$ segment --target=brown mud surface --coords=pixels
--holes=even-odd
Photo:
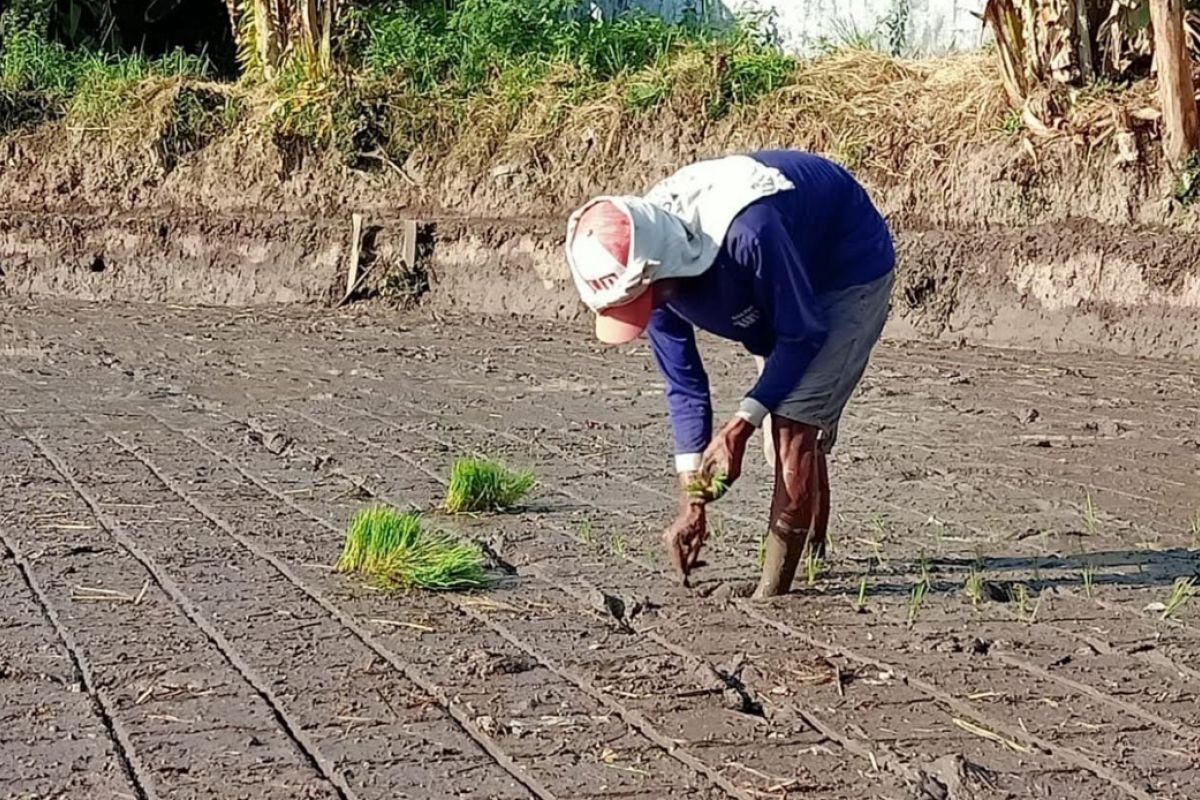
[[[834,549],[813,583],[769,604],[747,601],[770,484],[761,458],[716,510],[706,566],[690,591],[670,582],[657,536],[672,507],[663,390],[646,347],[600,351],[580,331],[509,321],[473,323],[350,311],[328,314],[0,301],[0,698],[0,797],[341,798],[1193,798],[1200,790],[1200,599],[1162,618],[1173,584],[1200,569],[1200,367],[1186,362],[1059,356],[907,343],[883,345],[850,412],[836,458]],[[332,571],[348,515],[372,500],[434,507],[453,458],[476,450],[536,469],[540,484],[526,506],[511,514],[441,521],[488,544],[503,580],[487,595],[382,594]],[[729,409],[754,370],[748,358],[711,341],[705,347],[720,409]],[[978,604],[962,588],[973,570],[983,580]],[[910,598],[925,573],[930,589],[918,605]]]

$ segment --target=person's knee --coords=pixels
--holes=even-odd
[[[795,458],[802,454],[816,452],[820,429],[816,426],[788,419],[783,417],[773,416],[771,429],[772,437],[776,452],[782,456]]]
[[[789,539],[806,536],[811,527],[814,514],[814,503],[816,498],[807,492],[790,496],[777,503],[770,523],[771,531],[785,539]]]

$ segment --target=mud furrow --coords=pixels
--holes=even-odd
[[[133,746],[128,732],[116,716],[113,702],[97,684],[87,657],[63,624],[15,542],[0,528],[0,541],[9,555],[29,590],[36,598],[39,609],[68,654],[74,671],[79,677],[83,690],[88,694],[95,712],[114,747],[116,756],[135,796],[140,800],[157,800],[160,796]],[[7,417],[0,417],[13,431],[17,430]]]
[[[936,457],[942,458],[963,448],[972,448],[974,444],[964,443],[963,436],[930,437],[935,441],[946,441],[946,445],[940,450],[918,441],[903,439],[885,439],[902,450],[912,447]],[[1056,485],[1064,482],[1073,484],[1080,490],[1094,491],[1102,486],[1093,481],[1076,480],[1063,475],[1062,465],[1054,458],[1043,455],[1030,448],[1024,448],[1022,453],[1032,459],[1040,459],[1042,463],[1054,468],[1055,479],[1049,485]],[[1094,466],[1092,470],[1112,474],[1116,481],[1126,480],[1129,470],[1146,470],[1145,464],[1124,463],[1124,475],[1120,464],[1110,468],[1111,457],[1106,457],[1102,463]],[[991,452],[1000,459],[1001,463],[1009,463],[1012,458],[1011,448],[994,447],[981,452]],[[882,409],[877,402],[871,408],[871,416],[892,414],[898,418],[910,419],[911,413],[900,414]],[[1136,519],[1129,518],[1125,521],[1133,529],[1142,530],[1144,535],[1154,538],[1156,532],[1138,523]],[[1163,475],[1162,482],[1182,487],[1187,485]],[[630,381],[644,382],[646,376],[629,373]],[[1024,491],[1021,487],[1005,480],[1006,487],[1018,492]],[[539,363],[530,367],[542,373],[545,373],[545,363]],[[1064,492],[1063,497],[1066,502],[1074,504],[1078,497],[1068,497]],[[1162,521],[1164,526],[1178,522],[1163,516]],[[460,387],[460,393],[476,393],[469,387]],[[904,511],[898,504],[887,503],[895,511]],[[978,534],[982,531],[977,526],[967,526]],[[419,381],[409,381],[406,390]],[[1132,496],[1121,488],[1114,491]],[[854,419],[854,404],[849,416]],[[1152,506],[1149,512],[1152,517],[1155,513]],[[1148,510],[1142,510],[1141,515],[1146,516]]]
[[[1012,447],[978,448],[960,438],[942,437],[948,443],[939,449],[914,439],[888,437],[877,432],[871,435],[874,441],[892,445],[895,452],[906,452],[911,449],[925,453],[940,463],[946,463],[946,455],[973,450],[996,455],[1000,464],[1012,464]],[[1036,448],[1022,448],[1022,456],[1055,467],[1055,480],[1048,485],[1053,486],[1063,482],[1094,492],[1098,489],[1106,489],[1107,485],[1071,479],[1063,475],[1063,467],[1056,459],[1036,452]],[[425,394],[429,402],[422,404],[408,402],[392,396],[386,397],[386,402],[400,405],[409,410],[415,409],[432,418],[443,416],[430,409],[438,407],[436,396]],[[922,515],[910,507],[884,498],[874,498],[873,502],[880,503],[892,510],[922,522]],[[1070,507],[1076,521],[1083,519],[1083,509],[1078,504],[1078,494],[1070,495],[1060,491],[1062,501]],[[1005,477],[989,478],[989,484],[1002,486],[1019,495],[1027,492],[1026,488]],[[1156,538],[1159,532],[1135,521],[1136,520],[1117,520],[1151,538]],[[907,421],[911,416],[872,407],[871,418],[890,415]],[[866,497],[843,485],[838,485],[838,495],[846,495],[864,502]],[[969,522],[959,522],[961,526],[970,532],[987,537],[989,532]],[[1112,492],[1154,504],[1162,502],[1118,489]],[[616,443],[598,433],[592,433],[606,449],[616,448]],[[423,392],[414,380],[404,387],[406,392]],[[729,518],[747,522],[755,522],[742,516],[724,512]],[[464,387],[459,393],[481,398],[482,396]],[[550,452],[555,452],[551,445],[538,440],[537,444]],[[1164,477],[1163,482],[1182,487],[1187,485]],[[1128,480],[1121,472],[1112,472],[1116,480]],[[608,469],[616,477],[632,478],[628,474],[620,475],[618,471]],[[508,438],[505,434],[492,428],[488,432]],[[956,459],[951,459],[950,464],[964,466]],[[557,448],[556,455],[562,456],[563,448]],[[648,491],[661,494],[651,487],[644,487]],[[477,425],[460,419],[460,424]],[[568,457],[574,463],[581,463],[579,459]],[[1042,482],[1038,484],[1044,490],[1048,483]],[[640,485],[638,481],[631,481],[631,485]],[[1099,466],[1098,470],[1103,471],[1107,467]],[[520,436],[514,439],[521,443]],[[479,426],[485,430],[489,426]],[[1149,510],[1153,514],[1153,504]],[[936,441],[938,437],[929,437]],[[992,463],[985,461],[981,465]]]
[[[834,643],[813,637],[794,627],[766,615],[747,603],[738,600],[736,605],[747,615],[815,647],[842,654],[846,658],[864,665],[890,671],[905,678],[914,687],[943,703],[968,719],[973,719],[999,733],[1018,741],[1037,747],[1048,753],[1057,753],[1066,760],[1106,781],[1138,800],[1151,800],[1152,796],[1086,755],[1068,747],[1064,747],[1028,733],[1023,729],[983,714],[925,681],[912,677],[897,665],[863,655]]]
[[[301,579],[286,563],[236,531],[230,524],[162,471],[146,456],[114,436],[110,439],[146,466],[164,486],[244,548],[272,566],[276,571],[315,602],[339,624],[352,632],[366,646],[412,683],[437,700],[468,736],[501,767],[535,796],[547,800],[556,800],[556,795],[524,772],[503,749],[479,729],[469,715],[441,689],[424,678],[418,669],[400,658],[397,653],[379,644],[369,631]],[[203,442],[152,414],[160,425],[178,435],[183,436],[222,460],[223,456]]]
[[[1108,770],[1099,762],[1071,748],[1036,737],[1007,723],[992,718],[954,699],[949,695],[922,681],[917,680],[913,683],[931,697],[947,704],[959,714],[976,719],[1020,741],[1026,741],[1046,751],[1062,754],[1068,762],[1086,769],[1098,777],[1139,798],[1148,796],[1126,780]],[[438,475],[401,450],[380,444],[302,412],[294,412],[314,424],[366,445],[379,448],[405,461],[411,466],[437,480],[441,480]],[[1093,690],[1097,699],[1108,703],[1116,709],[1177,733],[1183,729],[1158,719],[1150,712]],[[853,660],[905,674],[897,665],[874,661],[862,661],[863,657],[852,651],[842,651]],[[429,435],[419,430],[404,430],[381,418],[374,418],[398,431],[425,437]],[[1010,663],[1021,668],[1028,666],[1031,673],[1042,675],[1042,671],[1015,657]],[[813,639],[805,639],[814,646],[834,648],[831,644]],[[1054,681],[1060,677],[1046,672],[1045,676]],[[1063,681],[1064,685],[1075,688],[1074,682]],[[452,448],[451,443],[430,437]],[[750,614],[747,607],[740,603],[739,608]],[[762,617],[756,611],[752,616],[761,621]],[[363,416],[374,417],[368,412],[358,411]],[[564,492],[556,487],[553,491]]]
[[[285,712],[271,687],[244,659],[177,585],[136,543],[116,527],[91,494],[84,489],[58,455],[40,441],[30,437],[5,416],[5,421],[13,431],[40,453],[91,511],[94,517],[111,537],[152,575],[155,582],[173,601],[187,618],[199,628],[239,675],[257,692],[270,709],[277,723],[307,762],[333,786],[342,800],[356,800],[356,795],[346,782],[344,777],[314,746],[307,734],[296,725]]]
[[[38,323],[65,342],[32,373],[41,396],[86,397],[88,408],[123,414],[133,400],[193,397],[206,413],[188,418],[162,412],[217,451],[196,451],[191,441],[124,416],[120,436],[235,530],[248,512],[256,528],[243,534],[314,587],[375,637],[444,687],[476,688],[470,668],[440,663],[447,653],[528,658],[532,672],[493,675],[483,692],[454,697],[513,755],[556,788],[569,753],[588,753],[598,739],[575,733],[581,723],[608,736],[625,725],[585,721],[608,710],[541,662],[557,665],[644,717],[661,733],[747,792],[780,786],[821,796],[899,795],[869,772],[870,782],[810,779],[827,758],[858,765],[874,756],[894,772],[919,781],[929,758],[954,755],[994,770],[1002,781],[984,796],[1129,797],[1128,787],[1157,796],[1191,797],[1196,785],[1196,672],[1187,668],[1200,644],[1190,605],[1169,625],[1138,611],[1187,569],[1193,556],[1182,549],[1130,553],[1122,536],[1163,527],[1163,541],[1184,541],[1172,515],[1200,500],[1185,483],[1196,465],[1187,447],[1188,375],[1154,362],[1117,362],[1075,378],[1048,357],[976,352],[883,348],[849,422],[865,434],[849,439],[837,471],[849,479],[838,537],[868,535],[888,560],[840,558],[778,607],[748,606],[773,624],[747,617],[732,582],[751,577],[754,521],[746,512],[770,487],[753,484],[725,504],[724,522],[750,528],[712,531],[720,541],[694,595],[666,587],[650,518],[669,495],[654,484],[660,469],[638,449],[667,450],[660,386],[644,347],[631,356],[563,340],[561,333],[499,321],[380,330],[372,320],[343,315],[307,325],[301,345],[288,340],[300,320],[288,314],[128,313],[118,310]],[[531,578],[498,588],[495,606],[448,607],[439,599],[407,598],[402,619],[421,623],[418,630],[382,627],[395,611],[324,572],[307,573],[309,561],[327,564],[341,531],[311,521],[350,514],[371,494],[429,502],[442,495],[440,476],[463,447],[518,461],[533,458],[547,489],[517,515],[456,521]],[[155,486],[157,510],[109,512],[156,541],[149,552],[205,607],[270,572],[261,558],[234,557],[228,582],[215,569],[168,557],[164,536],[188,535],[179,557],[222,558],[212,532],[199,547],[177,520],[157,529],[148,517],[194,517]],[[724,666],[744,655],[745,670],[728,668],[772,715],[769,729],[717,717],[713,694],[672,701],[692,659]],[[967,574],[971,555],[941,557],[977,543],[1003,553],[978,567],[1002,588],[1024,582],[1038,600],[1034,617],[1001,603],[967,604],[954,577]],[[631,732],[614,747],[621,754],[603,791],[650,789],[699,774],[676,761],[628,760],[646,737]],[[1071,531],[1079,527],[1078,486],[1112,487],[1095,534],[1078,545],[1102,552],[1059,558],[1046,551],[1077,546],[1068,534],[1026,542],[1026,529]],[[1130,437],[1089,437],[1090,447],[1026,453],[1001,446],[1023,432],[1081,435],[1092,421],[1133,427]],[[117,500],[141,503],[127,465],[85,456],[99,487],[118,487]],[[904,602],[916,574],[915,548],[933,553],[931,601],[907,621]],[[651,609],[623,630],[593,603],[598,586],[628,602],[646,597]],[[1036,590],[1072,582],[1091,568],[1103,603]],[[713,377],[751,376],[751,365],[714,346]],[[55,555],[54,566],[88,565],[90,575],[113,574],[103,555],[69,561]],[[529,714],[561,701],[558,738]],[[855,581],[866,572],[871,590],[864,615],[850,609]],[[235,645],[263,626],[249,618],[222,629]],[[278,505],[234,468],[244,468],[294,503]],[[537,659],[467,613],[480,614],[538,653]],[[15,408],[33,403],[29,393],[0,385],[0,396]],[[208,397],[235,419],[253,413],[252,430],[229,428]],[[73,625],[102,621],[91,607],[66,608]],[[74,443],[69,416],[51,416],[56,437]],[[271,576],[271,596],[286,606],[285,579]],[[923,690],[927,685],[962,705],[953,709]],[[1043,413],[1034,426],[1017,419],[1030,407]],[[812,643],[838,643],[862,661]],[[764,471],[755,451],[750,478]],[[982,727],[956,728],[951,716]]]
[[[456,608],[496,632],[512,644],[533,656],[547,668],[619,714],[635,728],[667,753],[689,768],[697,771],[719,786],[730,796],[749,800],[749,796],[711,768],[672,743],[639,714],[599,692],[587,682],[556,665],[536,648],[459,603]],[[186,437],[235,468],[249,481],[278,500],[294,508],[335,533],[341,533],[340,529],[324,518],[312,514],[289,498],[273,489],[256,476],[240,467],[234,460],[184,431],[176,429],[160,418],[155,417],[164,426]]]
[[[1045,670],[1035,664],[1012,654],[1002,654],[1002,658],[1014,668],[1039,676],[1088,695],[1116,709],[1176,735],[1191,739],[1200,738],[1200,734],[1168,718],[1104,692]],[[441,481],[440,476],[401,450],[384,446],[308,414],[292,409],[285,409],[314,424],[366,445],[378,447],[403,460],[435,480]],[[352,413],[362,415],[407,434],[414,434],[439,443],[453,450],[453,442],[420,430],[403,429],[389,420],[362,409],[353,408],[339,401],[333,401],[340,407]],[[543,480],[543,486],[601,512],[612,512],[636,521],[638,517],[619,508],[602,507],[580,494],[560,486],[548,484]],[[734,547],[725,550],[739,557],[741,562],[756,567],[756,562]],[[473,428],[494,436],[504,437],[504,433],[483,425],[471,424]],[[640,560],[629,559],[643,568],[654,569]]]
[[[301,412],[293,412],[319,427],[333,431],[346,438],[373,447],[379,448],[400,459],[417,471],[421,472],[440,484],[445,480],[420,462],[401,450],[388,447],[359,436],[351,432]],[[901,764],[895,766],[899,773],[907,777],[914,775],[916,771],[911,767]],[[568,531],[550,523],[550,527],[567,537],[572,538]],[[684,651],[692,658],[704,662],[703,656],[691,651]],[[848,742],[848,737],[837,733],[833,738],[840,743]],[[1102,778],[1108,779],[1102,770],[1092,773]],[[1080,755],[1078,763],[1092,763]],[[654,568],[644,564],[638,564],[644,568],[654,572]],[[948,696],[944,693],[932,695],[938,699]],[[420,435],[422,431],[404,431],[408,433],[416,433]],[[676,645],[668,645],[674,650],[680,651]],[[822,727],[829,729],[829,725],[818,722]],[[594,591],[598,588],[593,586],[588,587]],[[579,580],[579,576],[575,574],[574,579]],[[979,712],[971,712],[977,717]]]

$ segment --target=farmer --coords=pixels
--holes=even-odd
[[[764,449],[775,475],[764,566],[756,597],[787,593],[804,552],[823,553],[831,509],[826,458],[836,440],[840,417],[866,366],[887,317],[895,256],[889,228],[863,189],[840,165],[814,155],[792,151],[766,151],[694,163],[657,184],[646,196],[604,196],[591,200],[569,218],[566,249],[575,284],[584,302],[596,313],[596,334],[602,342],[622,345],[646,333],[666,384],[681,497],[678,516],[662,535],[672,561],[686,585],[707,536],[705,506],[717,492],[695,488],[731,485],[740,476],[747,443],[757,428],[764,427]],[[756,358],[759,374],[734,415],[713,435],[709,384],[696,343],[695,327],[740,343]]]

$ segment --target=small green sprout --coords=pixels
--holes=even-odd
[[[972,569],[968,574],[964,582],[964,592],[974,606],[980,605],[984,598],[983,581],[983,574],[977,569]]]
[[[1094,582],[1094,567],[1091,562],[1087,562],[1084,566],[1081,572],[1081,576],[1086,596],[1090,599],[1093,599],[1095,595]]]
[[[1028,610],[1028,590],[1025,584],[1016,584],[1012,589],[1011,594],[1017,604],[1018,612],[1021,617],[1026,617]]]
[[[928,584],[922,581],[914,585],[910,597],[908,605],[907,619],[907,623],[910,628],[914,625],[917,619],[928,589]]]
[[[1092,493],[1090,490],[1085,493],[1083,516],[1083,522],[1085,530],[1091,535],[1096,535],[1099,527],[1099,512]]]
[[[872,549],[873,564],[869,564],[869,568],[873,570],[882,569],[885,565],[885,560],[883,556],[881,543],[878,538],[874,538],[867,540],[861,540],[870,545]]]
[[[821,570],[822,564],[821,556],[817,552],[809,550],[805,552],[804,563],[807,580],[807,585],[814,586]]]
[[[919,555],[920,577],[921,582],[925,584],[928,588],[932,586],[930,571],[929,560],[927,554],[922,550]]]
[[[590,517],[586,517],[578,523],[577,528],[578,538],[584,542],[591,544],[594,540],[594,534],[592,522]]]
[[[1177,578],[1173,585],[1171,593],[1165,604],[1161,615],[1163,619],[1171,619],[1187,604],[1196,593],[1196,577]]]
[[[881,540],[885,538],[887,534],[887,519],[881,514],[877,513],[871,518],[870,523],[878,538]]]
[[[1189,521],[1190,532],[1193,539],[1193,546],[1200,546],[1200,511],[1198,511],[1192,515]]]
[[[609,541],[609,545],[612,552],[621,557],[625,557],[628,547],[627,539],[624,534],[618,533],[610,534]]]
[[[719,541],[725,538],[727,532],[725,520],[723,516],[717,514],[713,514],[710,529],[714,541]]]
[[[857,598],[855,606],[856,610],[861,611],[865,608],[867,599],[868,585],[868,577],[864,574],[860,579]]]

